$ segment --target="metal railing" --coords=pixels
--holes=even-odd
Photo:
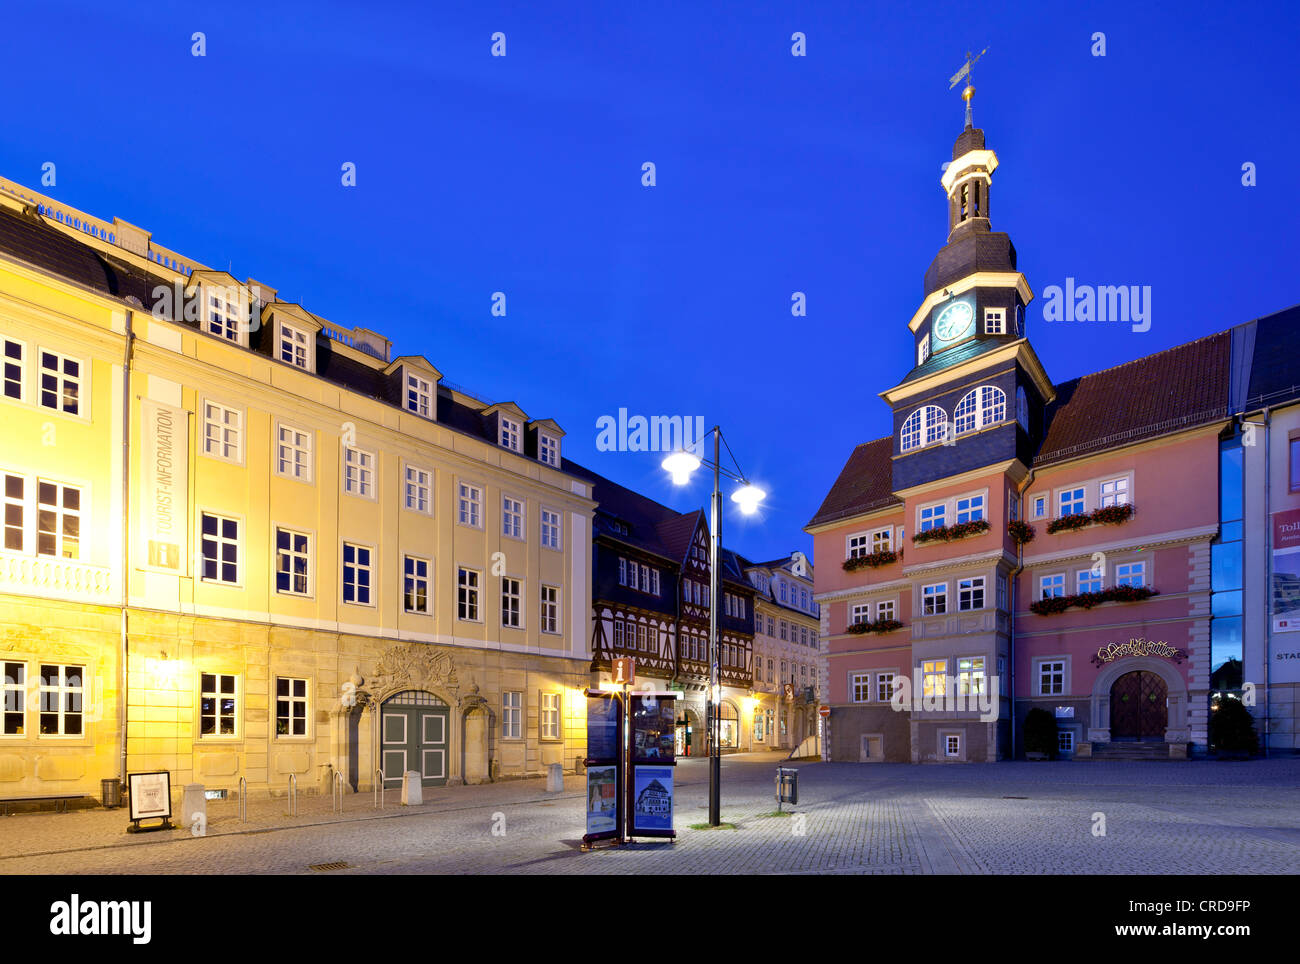
[[[247,785],[246,778],[242,776],[239,779],[238,792],[239,796],[238,805],[238,809],[239,819],[241,823],[247,823]]]
[[[343,783],[343,777],[341,771],[333,771],[333,778],[331,782],[332,809],[336,812],[342,813],[343,809],[344,788]]]
[[[289,811],[288,816],[297,817],[297,781],[296,774],[290,773],[288,783],[288,791]]]
[[[384,785],[382,768],[376,768],[375,773],[376,779],[374,785],[374,802],[373,807],[380,809],[384,809]]]

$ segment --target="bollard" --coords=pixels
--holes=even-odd
[[[185,826],[189,827],[194,836],[206,836],[206,797],[204,784],[188,784],[183,789],[181,813],[181,820]]]
[[[240,822],[247,822],[247,785],[246,778],[241,776],[239,780],[238,792],[239,798],[238,802]]]
[[[561,764],[556,763],[548,766],[547,787],[547,792],[556,793],[562,792],[564,788],[563,781],[563,769]]]
[[[342,773],[334,770],[331,789],[332,793],[332,801],[335,812],[342,813],[343,809],[344,787],[344,783]]]
[[[417,771],[407,771],[404,776],[401,800],[402,806],[422,805],[422,795],[421,774]]]
[[[378,768],[375,770],[374,795],[374,802],[373,806],[379,809],[384,809],[384,778],[382,769]]]
[[[288,790],[289,812],[286,816],[297,817],[297,801],[296,797],[297,791],[297,781],[296,774],[291,773],[288,780],[289,786]]]

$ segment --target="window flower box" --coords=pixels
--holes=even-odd
[[[1033,526],[1021,520],[1010,520],[1007,525],[1008,532],[1014,541],[1019,544],[1025,544],[1032,540],[1036,534]]]
[[[1087,513],[1078,513],[1063,516],[1052,520],[1047,523],[1046,530],[1050,534],[1062,531],[1072,531],[1084,528],[1092,524],[1092,516]]]
[[[887,633],[902,628],[904,623],[895,619],[880,619],[878,620],[854,623],[846,627],[846,633],[858,635],[869,633]]]
[[[866,567],[875,568],[893,563],[902,557],[903,553],[901,549],[896,551],[886,550],[881,550],[865,555],[858,556],[847,559],[843,564],[844,571],[849,572]]]
[[[1131,503],[1101,507],[1089,513],[1080,513],[1063,516],[1049,522],[1046,527],[1049,534],[1064,531],[1074,531],[1091,525],[1102,524],[1114,525],[1123,523],[1132,517],[1135,511]]]
[[[940,526],[914,534],[912,538],[913,542],[919,544],[935,541],[942,541],[947,542],[988,531],[991,527],[987,520],[982,519],[961,523],[956,523],[950,526]]]
[[[1158,595],[1158,591],[1146,586],[1139,587],[1122,585],[1107,588],[1099,591],[1063,596],[1050,597],[1031,602],[1029,606],[1031,612],[1041,615],[1057,614],[1073,607],[1088,609],[1105,602],[1136,602]]]

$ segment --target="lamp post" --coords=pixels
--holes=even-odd
[[[734,472],[724,469],[721,464],[721,447],[725,445],[720,428],[716,426],[709,432],[713,437],[713,460],[702,460],[713,472],[713,486],[710,502],[710,568],[708,660],[709,666],[708,700],[709,712],[708,741],[709,771],[709,826],[720,826],[720,771],[721,767],[720,738],[720,647],[718,613],[721,580],[720,576],[722,515],[721,476],[742,484],[731,496],[745,515],[753,514],[766,492],[747,481],[728,445],[727,451],[735,468]],[[698,455],[690,451],[674,451],[661,464],[671,474],[674,484],[683,485],[688,483],[692,472],[703,463]]]

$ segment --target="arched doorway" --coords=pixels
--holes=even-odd
[[[685,700],[678,700],[679,708],[675,729],[675,752],[678,757],[696,756],[702,754],[702,733],[697,712],[685,705]]]
[[[423,690],[407,690],[395,694],[382,702],[380,714],[380,755],[385,787],[400,787],[404,775],[408,771],[420,772],[422,786],[442,786],[448,783],[448,757],[449,705],[436,696]]]
[[[734,749],[738,747],[740,738],[739,717],[736,705],[727,700],[723,700],[719,705],[719,746],[723,749]]]
[[[1168,723],[1168,689],[1164,679],[1155,672],[1141,670],[1126,673],[1115,680],[1110,689],[1110,740],[1164,740]]]

